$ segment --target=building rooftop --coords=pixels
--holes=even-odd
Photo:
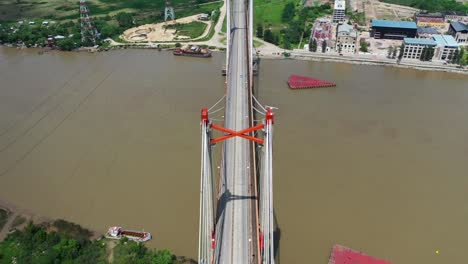
[[[467,31],[468,31],[468,24],[466,24],[459,22],[453,22],[452,24],[451,22],[451,26],[456,32]]]
[[[343,10],[345,10],[346,7],[345,0],[335,0],[334,5],[334,9]]]
[[[458,47],[459,45],[453,37],[454,36],[448,35],[441,35],[437,34],[432,36],[434,40],[437,44],[439,46]]]
[[[415,22],[402,21],[382,20],[378,20],[374,19],[373,21],[372,19],[372,26],[375,27],[391,27],[398,28],[413,29],[417,29],[417,26]]]
[[[437,28],[433,27],[418,27],[418,31],[417,29],[418,34],[438,34]]]
[[[422,45],[436,46],[437,44],[434,40],[430,39],[420,38],[404,38],[404,42],[405,44]]]
[[[343,32],[352,37],[357,37],[357,32],[355,31],[353,26],[345,23],[346,24],[339,25],[337,31],[338,35]]]

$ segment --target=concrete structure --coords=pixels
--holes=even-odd
[[[420,59],[422,52],[423,48],[428,47],[435,48],[437,44],[434,40],[430,39],[426,39],[420,38],[422,39],[414,38],[404,38],[403,42],[404,46],[404,49],[403,58],[410,59]]]
[[[311,38],[309,43],[311,43],[315,40],[317,44],[317,51],[319,51],[324,52],[322,49],[324,41],[326,44],[326,48],[325,52],[329,51],[334,46],[332,42],[333,34],[333,26],[331,22],[331,21],[324,19],[318,19],[314,24],[314,25],[311,32]]]
[[[346,4],[345,0],[335,0],[334,4],[333,21],[335,23],[343,22],[345,17]]]
[[[418,27],[417,32],[417,37],[420,38],[432,38],[433,35],[438,34],[438,29],[435,27]]]
[[[450,35],[434,35],[432,39],[436,42],[437,46],[435,53],[434,58],[440,60],[450,60],[455,51],[458,50],[459,46],[455,39]]]
[[[337,30],[336,45],[336,51],[339,51],[341,46],[341,52],[346,53],[354,53],[356,49],[357,37],[357,32],[352,25],[344,24],[338,26]]]
[[[444,28],[445,26],[445,18],[443,14],[439,13],[416,13],[415,16],[415,21],[417,22],[417,26],[422,27],[433,27]]]
[[[445,15],[445,22],[449,23],[454,22],[468,22],[468,14],[467,14],[463,12],[451,11],[453,12],[446,12]]]
[[[382,20],[378,20],[374,19],[372,22],[372,26],[371,37],[378,39],[397,39],[412,38],[416,37],[417,31],[417,26],[415,22],[400,21]]]
[[[468,24],[463,23],[459,22],[453,22],[452,24],[451,22],[448,32],[448,34],[452,35],[455,39],[460,45],[468,45]]]

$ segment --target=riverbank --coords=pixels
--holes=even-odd
[[[404,61],[399,62],[395,60],[384,58],[379,58],[353,57],[334,55],[327,55],[316,53],[297,51],[279,50],[275,52],[270,51],[257,53],[260,58],[273,59],[280,59],[303,60],[323,62],[333,62],[364,65],[371,65],[392,67],[412,69],[427,71],[437,71],[453,73],[466,74],[468,75],[468,68],[459,68],[454,66],[434,64],[430,62]]]

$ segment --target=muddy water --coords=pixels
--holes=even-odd
[[[262,60],[258,92],[263,103],[278,106],[275,136],[275,209],[281,234],[279,255],[282,263],[326,263],[332,244],[340,243],[398,263],[464,263],[464,250],[468,245],[468,193],[468,164],[468,77],[460,75],[347,64]],[[124,50],[97,54],[51,53],[39,55],[33,50],[0,49],[0,197],[42,215],[53,218],[64,218],[103,232],[110,225],[149,230],[155,235],[149,246],[169,248],[177,254],[195,257],[197,247],[199,168],[199,109],[215,102],[223,93],[223,80],[219,73],[224,61],[223,54],[208,60],[174,57],[169,53],[146,50]],[[311,75],[336,81],[339,87],[334,88],[292,92],[286,88],[285,81],[290,73]]]

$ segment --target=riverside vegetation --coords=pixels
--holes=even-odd
[[[23,230],[16,230],[9,234],[5,240],[0,243],[0,263],[40,263],[95,264],[113,263],[120,264],[183,264],[169,250],[151,250],[141,244],[123,239],[119,241],[107,241],[106,239],[94,240],[89,240],[93,233],[77,225],[63,220],[58,220],[54,222],[37,225],[29,222]],[[117,244],[113,248],[109,248],[108,242]]]
[[[31,47],[36,46],[41,47],[46,45],[46,41],[49,36],[64,36],[64,38],[57,41],[57,46],[63,50],[71,50],[83,46],[90,46],[94,43],[81,43],[81,34],[79,16],[79,1],[56,0],[45,2],[34,2],[30,0],[20,0],[12,1],[8,0],[0,4],[3,11],[0,15],[0,44],[7,43]],[[100,37],[96,40],[98,45],[104,44],[103,40],[107,38],[119,39],[119,35],[130,28],[149,23],[158,23],[164,21],[164,12],[165,0],[97,0],[88,2],[91,14]],[[209,0],[172,0],[172,4],[178,17],[183,17],[203,13],[210,13],[214,10],[218,10],[223,2],[213,2]],[[18,24],[19,19],[25,19],[23,25]],[[50,22],[43,26],[42,22]],[[13,10],[19,10],[16,14]],[[200,26],[195,28],[199,31]],[[33,24],[29,24],[32,20]]]

